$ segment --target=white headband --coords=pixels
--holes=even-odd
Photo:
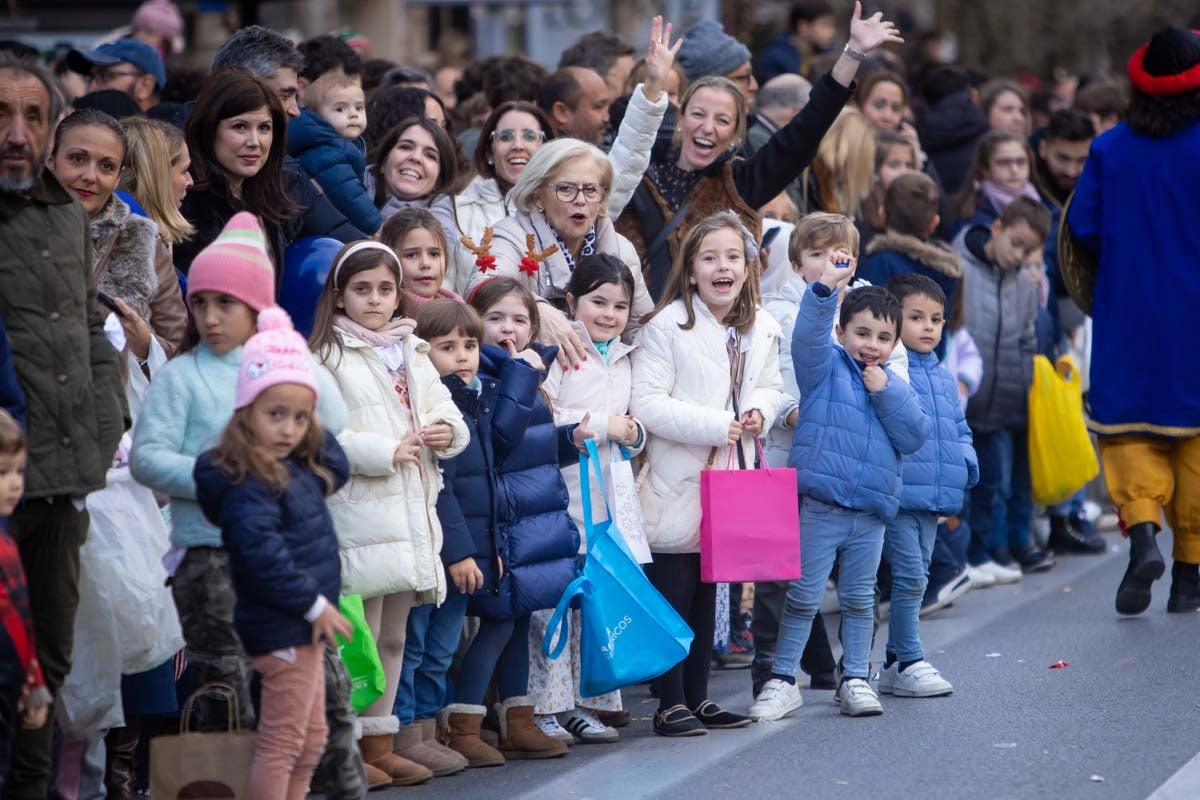
[[[339,272],[342,265],[348,258],[359,252],[370,249],[378,250],[387,254],[394,260],[398,268],[402,271],[402,267],[399,259],[393,249],[386,245],[377,241],[371,240],[363,240],[354,244],[341,256],[335,264],[333,270],[333,279],[332,283],[336,287]]]

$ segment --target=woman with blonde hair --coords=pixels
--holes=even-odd
[[[805,212],[820,211],[842,214],[853,219],[862,217],[864,202],[871,193],[873,182],[877,141],[876,133],[860,111],[852,107],[846,107],[840,113],[821,142],[805,186]]]
[[[122,172],[119,188],[133,197],[143,209],[148,217],[158,225],[160,239],[169,248],[191,236],[194,228],[179,210],[183,199],[193,183],[190,171],[191,159],[182,131],[163,121],[142,117],[129,117],[121,120],[128,144],[125,168]]]

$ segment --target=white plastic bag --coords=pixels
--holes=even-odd
[[[622,456],[613,458],[610,465],[610,486],[612,490],[612,512],[614,520],[631,552],[640,564],[652,563],[652,558],[646,535],[641,507],[630,458]]]

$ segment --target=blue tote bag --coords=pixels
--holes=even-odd
[[[588,465],[594,469],[607,508],[608,501],[595,440],[587,440],[588,453],[580,457],[580,488],[588,546],[587,557],[582,572],[566,589],[549,622],[542,644],[543,655],[557,659],[568,642],[569,608],[577,604],[582,613],[580,696],[593,697],[657,677],[685,658],[694,636],[688,625],[653,586],[625,544],[623,535],[608,522],[593,523]]]

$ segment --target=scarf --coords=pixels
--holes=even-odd
[[[564,258],[569,272],[573,273],[576,267],[575,261],[570,251],[556,230],[550,225],[551,229],[554,233],[555,239],[560,251]],[[596,233],[594,224],[585,235],[580,252],[581,257],[594,255],[595,251]],[[549,225],[549,219],[547,218],[547,222]]]
[[[450,299],[461,304],[465,304],[464,300],[461,296],[450,290],[443,287],[438,290],[437,296],[430,298],[424,297],[407,290],[403,290],[407,299],[410,304],[409,308],[414,311],[418,308],[431,301],[437,299]]]
[[[615,338],[604,342],[599,342],[593,341],[594,345],[606,364],[608,363],[610,349],[612,345],[617,339]]]
[[[360,325],[345,315],[338,315],[334,322],[335,326],[345,332],[371,345],[383,361],[390,372],[399,372],[404,366],[404,339],[415,331],[415,322],[407,318],[398,318],[390,321],[377,331],[372,331]]]
[[[980,190],[999,212],[1008,206],[1011,202],[1019,197],[1025,197],[1040,203],[1041,199],[1033,184],[1027,182],[1018,193],[1011,193],[989,180],[984,180],[980,186]]]

